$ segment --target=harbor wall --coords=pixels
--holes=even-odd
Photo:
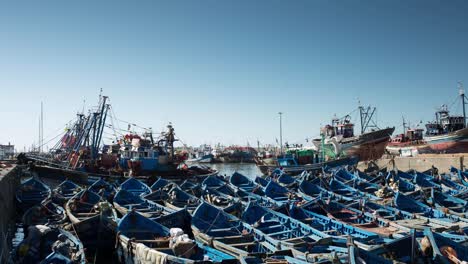
[[[0,163],[0,232],[0,263],[7,263],[8,257],[9,259],[11,241],[10,240],[11,236],[9,232],[11,225],[14,221],[16,215],[15,196],[16,190],[19,184],[20,180],[19,173],[20,169],[14,165],[6,163]]]
[[[396,168],[400,170],[405,171],[412,169],[419,171],[424,171],[429,169],[433,166],[437,168],[440,173],[446,173],[450,171],[450,167],[462,168],[467,168],[468,162],[468,153],[464,153],[462,154],[429,154],[419,155],[415,157],[396,157],[393,159]],[[393,169],[393,163],[391,158],[382,158],[374,162],[381,168],[386,168]],[[358,166],[359,169],[366,169],[369,164],[368,162],[361,162]]]

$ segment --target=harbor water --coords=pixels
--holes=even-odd
[[[254,180],[256,176],[261,176],[262,174],[260,170],[258,168],[255,163],[216,163],[214,164],[210,164],[209,166],[214,169],[218,170],[220,175],[225,175],[229,176],[233,174],[235,172],[237,172],[250,177]]]

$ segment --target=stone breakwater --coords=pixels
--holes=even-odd
[[[0,263],[6,263],[9,257],[10,247],[10,240],[11,234],[9,234],[9,229],[14,220],[16,212],[15,201],[15,195],[18,184],[19,186],[20,179],[19,172],[20,172],[19,168],[14,165],[7,163],[0,163]]]

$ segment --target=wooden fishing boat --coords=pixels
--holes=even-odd
[[[164,202],[164,205],[169,208],[176,210],[180,210],[185,208],[190,213],[191,213],[200,205],[202,201],[199,198],[192,195],[182,190],[179,186],[176,186],[173,188],[167,193],[168,197]]]
[[[280,208],[283,214],[287,214],[291,217],[319,230],[331,236],[341,237],[344,236],[351,236],[358,241],[362,243],[368,245],[372,245],[379,244],[392,240],[387,240],[381,239],[380,235],[376,233],[357,227],[347,224],[344,222],[338,221],[323,215],[310,211],[298,206],[293,206],[284,211],[284,207]],[[397,237],[400,235],[395,233],[392,237],[396,236]]]
[[[100,179],[96,181],[87,189],[89,190],[99,195],[99,196],[112,203],[113,198],[116,193],[116,189],[113,185],[102,179]]]
[[[393,200],[393,206],[397,209],[409,212],[413,214],[419,215],[423,215],[427,217],[436,218],[442,218],[446,217],[446,213],[436,209],[434,209],[405,195],[397,191]]]
[[[353,264],[376,263],[390,264],[399,263],[414,263],[419,256],[417,243],[413,235],[406,235],[408,236],[401,237],[381,245],[374,246],[367,250],[363,250],[357,247],[351,237],[348,238],[349,254],[348,263]]]
[[[297,161],[292,160],[292,162],[288,161],[284,164],[280,160],[278,165],[256,164],[260,170],[264,175],[268,175],[276,169],[280,168],[286,173],[292,175],[296,175],[301,173],[304,171],[308,171],[312,172],[321,171],[323,167],[327,167],[332,168],[342,166],[350,165],[354,165],[358,163],[359,158],[354,156],[347,157],[339,158],[328,161],[315,163],[313,164],[301,165],[297,164]]]
[[[420,241],[421,248],[424,255],[436,263],[442,263],[446,264],[457,263],[462,263],[468,261],[468,246],[461,244],[455,242],[439,234],[433,232],[429,229],[425,229],[424,232],[425,237]]]
[[[430,204],[434,205],[440,210],[463,217],[468,217],[468,201],[451,196],[434,189],[431,189],[431,196],[429,200]]]
[[[211,188],[217,188],[225,185],[228,184],[224,179],[217,175],[213,175],[215,176],[210,176],[203,180],[201,184],[202,188],[206,187]]]
[[[45,264],[68,263],[85,264],[86,262],[84,250],[83,246],[79,239],[70,233],[60,228],[52,228],[45,226],[37,225],[39,226],[30,226],[27,237],[23,241],[19,243],[13,255],[14,263],[38,263]]]
[[[264,192],[266,196],[278,202],[283,203],[297,202],[302,200],[302,196],[301,198],[297,193],[293,192],[291,192],[288,188],[284,187],[273,181],[269,181],[269,182],[265,188],[264,186]]]
[[[150,187],[152,191],[156,191],[161,189],[169,185],[175,185],[175,183],[169,180],[165,179],[161,177],[157,179]]]
[[[179,185],[180,188],[188,193],[197,197],[200,197],[203,191],[202,187],[200,184],[187,180],[186,180]]]
[[[175,210],[167,208],[163,206],[153,202],[147,200],[135,194],[121,188],[117,193],[114,198],[113,204],[115,208],[122,216],[126,215],[130,211],[134,210],[142,214],[143,216],[154,219],[159,217],[165,215],[175,212]]]
[[[429,213],[425,215],[423,214],[415,214],[389,206],[383,205],[367,200],[360,200],[346,205],[348,209],[354,209],[360,212],[366,212],[371,214],[377,218],[382,218],[386,221],[389,221],[389,225],[401,229],[401,227],[405,227],[409,229],[413,229],[418,231],[422,231],[428,227],[439,232],[444,232],[444,236],[448,237],[453,240],[459,242],[463,242],[467,240],[464,234],[468,235],[468,224],[454,217],[450,218],[443,216],[439,218],[432,218]]]
[[[349,200],[349,201],[353,200],[352,197],[348,197],[336,194],[319,186],[319,185],[307,180],[301,180],[298,188],[298,192],[304,200],[309,201],[313,200],[317,198],[326,198],[328,197],[333,198],[339,200]]]
[[[310,219],[309,223],[302,222],[282,213],[251,203],[250,203],[243,212],[242,219],[245,223],[249,224],[269,237],[278,241],[277,246],[283,249],[293,249],[297,251],[295,257],[301,259],[308,259],[309,254],[320,256],[326,254],[328,255],[333,252],[340,252],[342,253],[346,251],[346,240],[341,237],[328,233],[330,230],[333,234],[334,231],[314,219]],[[288,212],[287,208],[283,207],[285,213]],[[378,235],[374,235],[374,239],[378,239]],[[316,261],[320,261],[319,257]]]
[[[16,199],[18,206],[20,210],[25,211],[31,207],[40,204],[42,201],[51,197],[51,189],[45,184],[36,177],[32,177],[22,182],[19,187],[16,193]]]
[[[391,226],[388,220],[378,218],[374,215],[356,210],[354,210],[348,206],[329,200],[325,201],[321,199],[316,201],[310,202],[300,206],[302,208],[310,212],[321,215],[340,222],[371,232],[375,233],[383,237],[392,238],[395,236],[398,237],[410,230],[397,227]]]
[[[109,202],[105,201],[99,195],[87,189],[77,194],[66,203],[65,209],[72,225],[70,229],[77,233],[78,236],[87,249],[88,254],[92,255],[95,259],[99,256],[95,255],[101,252],[105,253],[109,250],[112,250],[115,242],[115,232],[118,220],[117,213]]]
[[[195,238],[205,244],[213,247],[228,254],[238,258],[250,256],[261,258],[273,253],[277,250],[275,241],[251,226],[241,221],[233,215],[229,214],[218,208],[204,202],[194,211],[192,218],[192,228]]]
[[[65,210],[60,206],[54,203],[53,203],[51,199],[47,199],[42,202],[38,205],[36,205],[30,208],[24,213],[22,217],[23,229],[26,230],[29,226],[34,225],[43,225],[56,226],[62,224],[66,221],[67,216]]]
[[[184,239],[179,239],[171,234],[171,230],[164,226],[143,216],[137,212],[131,211],[120,220],[118,227],[118,246],[117,251],[120,257],[127,263],[145,263],[149,261],[156,264],[173,263],[182,263],[186,264],[193,263],[236,263],[236,259],[232,256],[210,247],[194,241],[180,235]]]
[[[80,186],[73,182],[69,180],[65,180],[52,190],[52,198],[55,203],[63,206],[67,201],[75,195],[82,190]]]
[[[256,183],[246,176],[241,174],[237,172],[234,173],[234,174],[229,177],[229,181],[230,185],[237,189],[240,189],[247,192],[252,192],[259,195],[265,195],[262,189],[261,185],[260,185]]]
[[[350,197],[365,197],[369,198],[373,200],[380,200],[382,199],[370,193],[359,190],[345,184],[335,179],[331,179],[329,183],[328,190],[329,190],[339,195]]]
[[[141,181],[134,178],[129,178],[121,184],[119,188],[123,190],[125,190],[136,195],[144,195],[148,194],[152,192],[152,189],[147,185]]]

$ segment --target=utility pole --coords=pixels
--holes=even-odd
[[[39,152],[42,152],[43,150],[43,103],[41,100],[41,114],[40,121],[41,119],[40,124],[40,137],[41,135],[40,141],[40,145]]]
[[[460,96],[461,96],[463,111],[463,123],[465,129],[466,127],[466,120],[465,103],[465,92],[463,88],[463,85],[461,81],[458,82]]]
[[[283,155],[283,151],[282,136],[282,114],[284,113],[280,112],[277,114],[279,114],[280,120],[280,153],[281,157]]]

